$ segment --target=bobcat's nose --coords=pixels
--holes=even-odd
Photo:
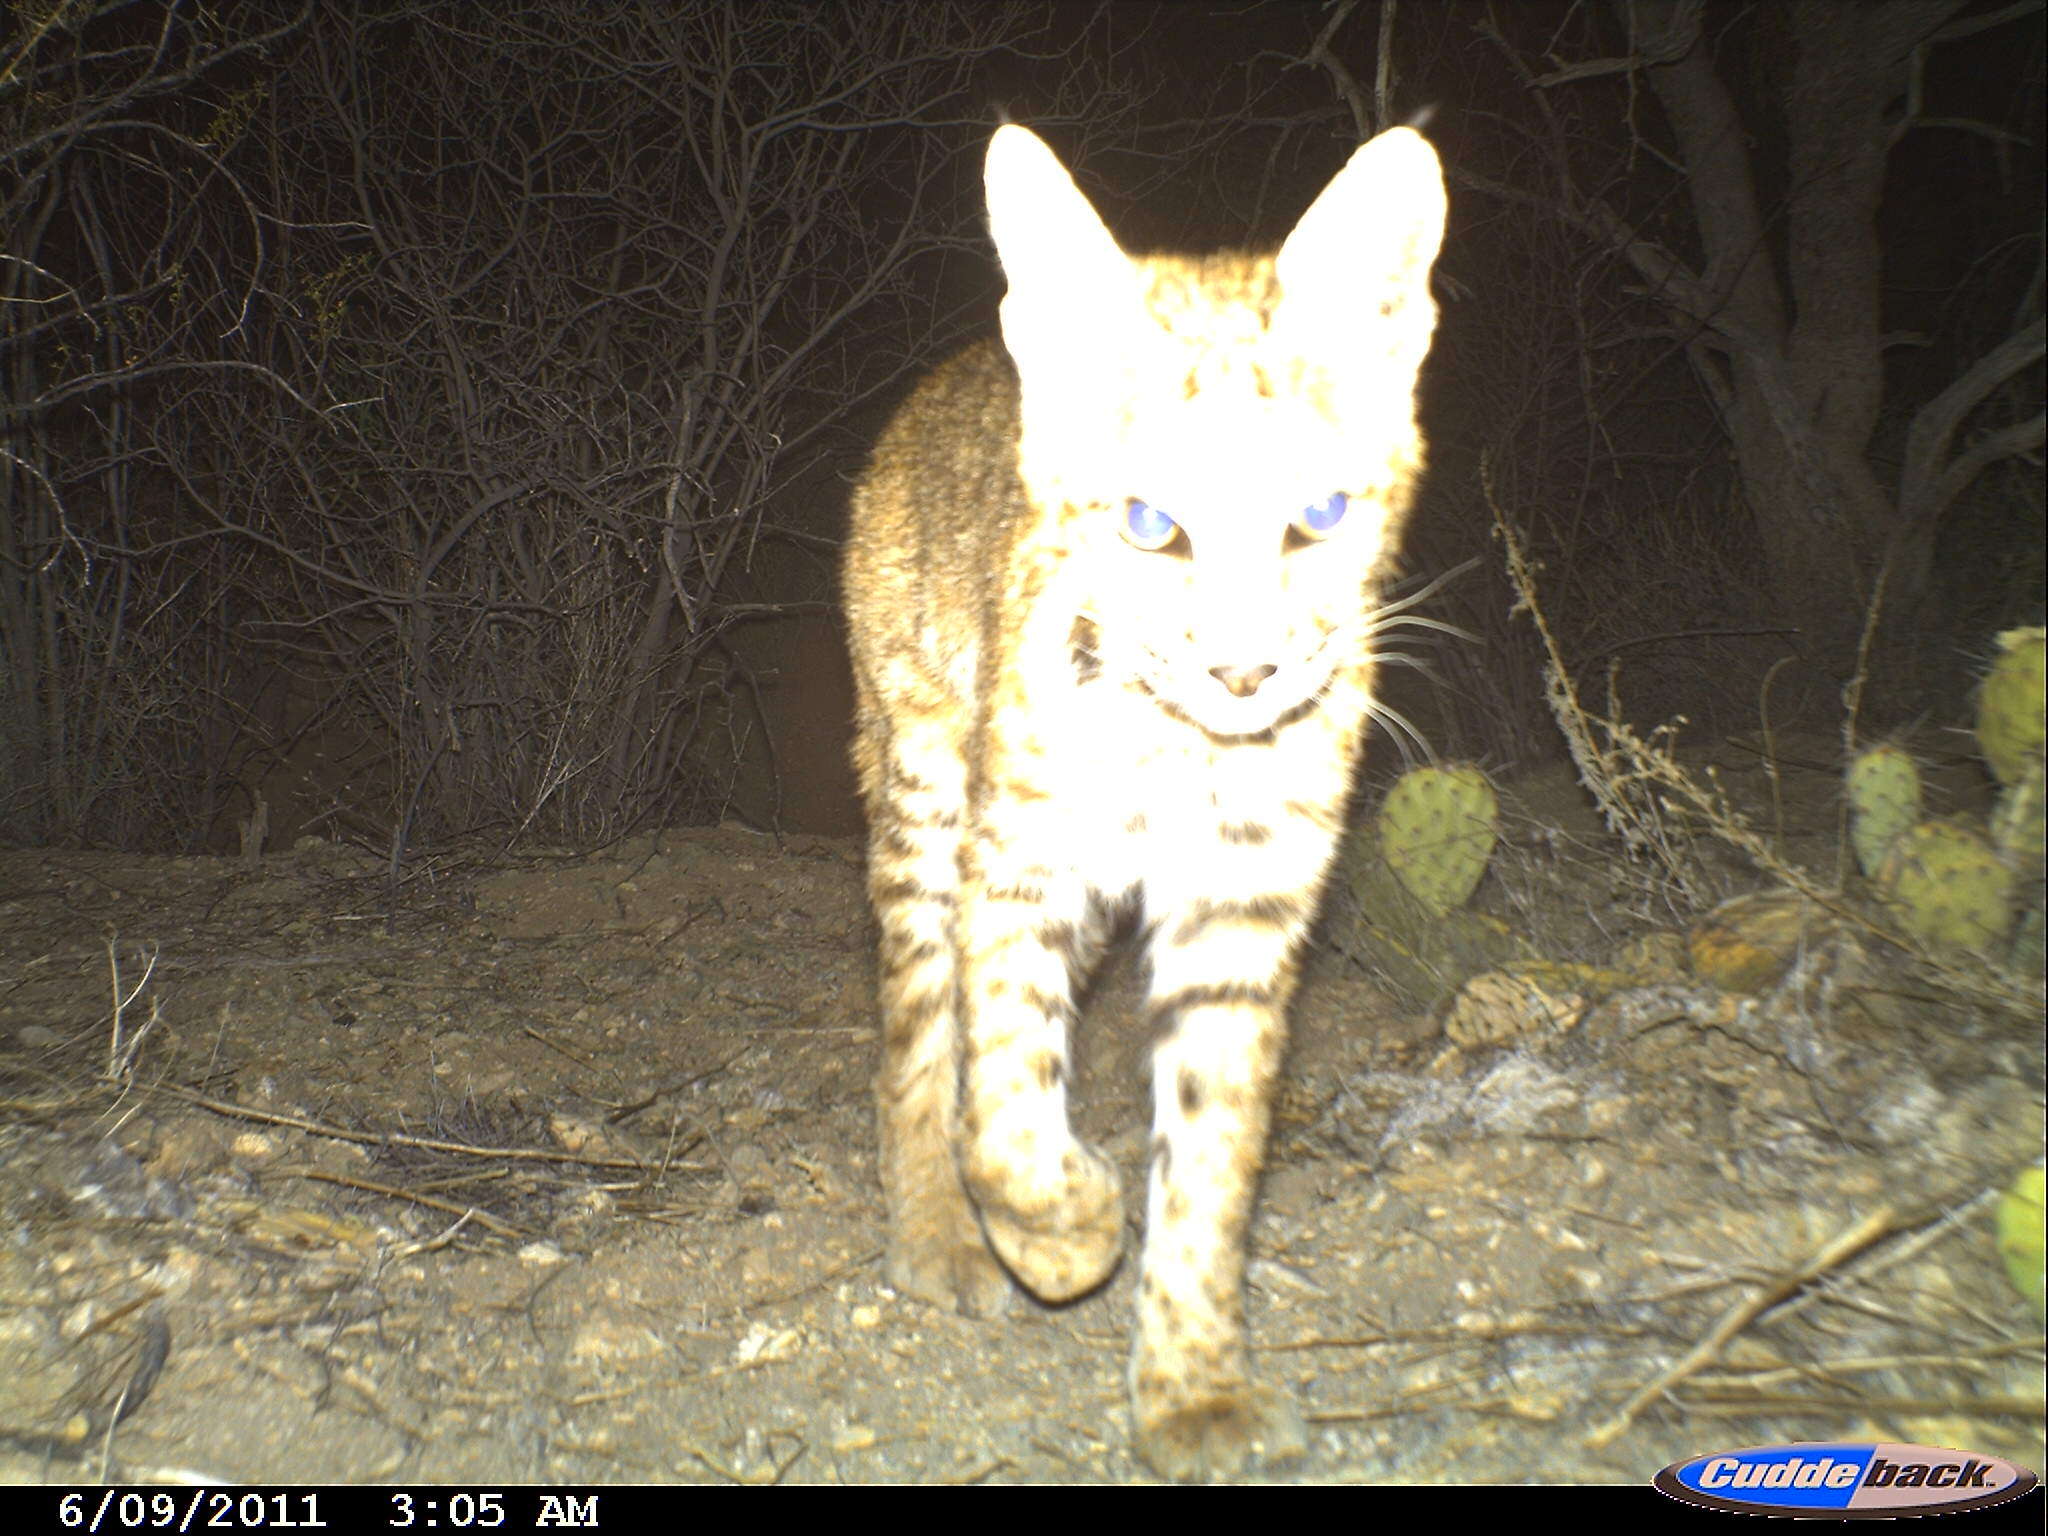
[[[1247,667],[1213,667],[1208,670],[1228,691],[1233,697],[1248,698],[1255,694],[1261,685],[1277,672],[1277,667],[1269,664]]]

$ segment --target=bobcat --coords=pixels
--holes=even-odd
[[[1243,1321],[1244,1245],[1300,949],[1340,832],[1370,691],[1377,585],[1422,461],[1412,396],[1437,316],[1428,285],[1446,214],[1440,163],[1422,136],[1397,128],[1359,148],[1274,256],[1126,257],[1052,152],[1022,126],[995,133],[984,170],[990,226],[1007,281],[1001,338],[958,355],[922,381],[887,429],[856,492],[844,577],[857,696],[855,759],[870,825],[869,886],[879,925],[884,1057],[878,1091],[892,1286],[978,1316],[1003,1309],[1015,1279],[1048,1303],[1088,1293],[1116,1268],[1127,1222],[1118,1170],[1070,1130],[1066,1104],[1075,989],[1100,957],[1114,912],[1137,903],[1149,945],[1155,1115],[1131,1383],[1138,1451],[1160,1474],[1183,1479],[1234,1475],[1252,1458],[1300,1454],[1306,1436],[1287,1396],[1250,1379]]]

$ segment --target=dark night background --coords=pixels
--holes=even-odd
[[[742,817],[815,831],[852,829],[832,571],[848,483],[888,408],[918,371],[991,324],[998,283],[980,224],[979,153],[1002,113],[1048,137],[1128,246],[1193,247],[1278,237],[1363,135],[1423,113],[1450,175],[1451,224],[1436,282],[1444,316],[1423,399],[1433,463],[1404,563],[1411,591],[1472,560],[1420,609],[1472,636],[1416,635],[1393,698],[1437,750],[1508,770],[1558,756],[1535,629],[1513,606],[1494,523],[1504,519],[1538,559],[1540,604],[1582,689],[1644,729],[1681,717],[1692,740],[1792,727],[1839,733],[1845,682],[1861,676],[1859,730],[1963,723],[1970,682],[2000,632],[2043,612],[2042,7],[2035,3],[1162,4],[182,5],[22,0],[0,24],[0,364],[6,371],[0,538],[0,841],[175,851],[231,849],[261,798],[274,842],[310,831],[400,853],[468,837],[596,845],[643,826]]]

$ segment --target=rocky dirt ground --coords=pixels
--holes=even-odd
[[[869,1097],[877,1047],[858,844],[727,829],[646,838],[595,857],[419,862],[395,886],[374,855],[314,841],[254,861],[0,852],[0,1476],[10,1480],[209,1479],[233,1482],[1138,1482],[1122,1385],[1133,1276],[1058,1311],[1023,1299],[993,1324],[939,1314],[885,1288]],[[1974,1006],[1869,952],[1818,954],[1764,996],[1732,997],[1672,967],[1477,1034],[1391,1002],[1356,945],[1336,941],[1340,902],[1297,1010],[1296,1046],[1253,1241],[1251,1312],[1261,1372],[1295,1389],[1311,1428],[1306,1457],[1270,1475],[1311,1481],[1646,1481],[1660,1465],[1716,1447],[1822,1437],[1952,1444],[2043,1467],[2043,1331],[1994,1258],[1991,1200],[2044,1147],[2042,1018]],[[1490,884],[1534,889],[1603,945],[1656,944],[1567,779],[1532,789]],[[1084,1032],[1078,1114],[1141,1186],[1145,1049],[1132,1024],[1138,972],[1126,955],[1097,988]],[[1790,830],[1824,851],[1837,833],[1821,789]]]

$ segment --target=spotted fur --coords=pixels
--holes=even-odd
[[[1118,1169],[1071,1132],[1067,1102],[1076,987],[1099,959],[1112,914],[1136,905],[1149,945],[1155,1111],[1131,1382],[1139,1452],[1161,1474],[1202,1479],[1301,1450],[1302,1426],[1286,1396],[1251,1379],[1243,1323],[1244,1245],[1301,949],[1340,830],[1370,695],[1375,595],[1422,460],[1412,396],[1436,317],[1427,282],[1445,218],[1441,170],[1425,140],[1397,129],[1358,150],[1276,255],[1127,258],[1050,151],[1024,128],[1003,127],[991,142],[986,179],[992,230],[1008,281],[1002,340],[962,353],[919,385],[883,436],[858,491],[844,577],[859,712],[855,756],[870,823],[869,888],[879,923],[884,1056],[879,1089],[891,1283],[902,1292],[984,1316],[1006,1305],[1014,1279],[1046,1302],[1085,1295],[1116,1269],[1127,1219]]]

